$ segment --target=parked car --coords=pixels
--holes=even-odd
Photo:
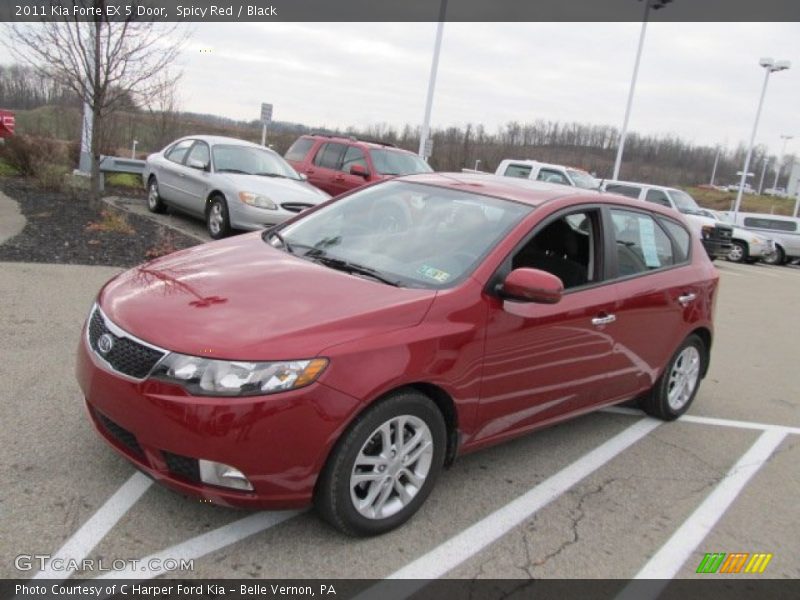
[[[683,214],[690,225],[693,232],[701,241],[707,253],[712,260],[729,256],[733,247],[732,242],[733,228],[730,224],[702,215],[701,208],[691,196],[684,191],[673,188],[645,183],[609,180],[605,180],[602,186],[603,190],[636,199],[640,201],[656,204],[671,208]]]
[[[726,258],[729,262],[743,262],[754,263],[760,260],[773,261],[776,250],[774,242],[770,239],[749,230],[734,226],[731,240],[732,246]],[[702,216],[706,216],[719,222],[731,224],[726,216],[716,211],[708,209],[701,209],[697,212]]]
[[[800,219],[793,217],[777,215],[756,213],[740,213],[727,212],[723,213],[727,219],[739,226],[762,235],[768,235],[773,239],[775,246],[775,253],[763,259],[768,264],[784,265],[800,258]]]
[[[413,153],[396,147],[389,143],[352,137],[342,137],[317,134],[300,136],[284,155],[287,161],[299,172],[305,175],[313,185],[333,196],[338,195],[371,182],[379,181],[396,176],[420,173],[432,172],[431,167],[421,158]]]
[[[216,240],[229,235],[232,229],[255,230],[275,225],[302,211],[328,199],[328,195],[308,183],[279,155],[270,149],[245,141],[224,137],[195,135],[176,140],[161,151],[148,156],[143,174],[143,181],[148,193],[147,201],[150,212],[164,212],[168,207],[205,219],[210,236]]]
[[[689,408],[709,365],[718,274],[682,216],[667,208],[608,194],[564,190],[553,185],[501,177],[452,173],[418,175],[376,184],[332,200],[261,234],[249,234],[175,253],[120,274],[102,288],[87,320],[78,350],[77,375],[93,424],[112,447],[161,484],[218,504],[259,508],[288,508],[314,503],[324,519],[348,534],[379,534],[401,525],[425,502],[442,468],[461,455],[604,406],[638,398],[646,412],[664,420],[676,419]],[[392,206],[406,217],[388,229],[373,226]]]
[[[495,174],[504,176],[535,180],[593,190],[599,189],[601,182],[584,170],[573,167],[539,162],[534,160],[520,159],[503,159],[497,168]]]

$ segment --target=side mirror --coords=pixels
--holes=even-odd
[[[365,179],[369,177],[369,171],[362,165],[356,164],[350,167],[350,174],[363,177]]]
[[[554,304],[560,301],[564,288],[562,281],[550,273],[536,269],[524,268],[519,268],[511,271],[505,279],[499,290],[501,296],[506,299],[521,302],[530,302],[548,304]]]
[[[191,168],[200,170],[207,171],[209,166],[208,163],[205,163],[197,159],[190,159],[187,165]]]

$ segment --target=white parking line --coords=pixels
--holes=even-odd
[[[68,560],[74,563],[81,562],[149,488],[153,481],[137,471],[117,490],[73,536],[69,538],[59,550],[51,558],[49,565],[57,559],[64,561]],[[54,579],[63,580],[69,578],[76,570],[55,571],[49,566],[36,574],[32,579]]]
[[[403,589],[403,598],[426,586],[426,580],[441,577],[500,538],[575,485],[661,425],[660,420],[642,419],[517,498],[392,574],[386,579],[413,579],[420,580]],[[359,598],[375,597],[376,593],[384,600],[397,597],[398,591],[387,584],[379,583],[360,594]]]
[[[768,430],[763,432],[752,446],[737,462],[694,512],[639,572],[634,579],[672,579],[730,506],[751,478],[763,466],[787,435],[786,431]],[[639,599],[641,590],[636,586],[623,591],[617,599]],[[657,597],[659,590],[653,589],[655,593],[652,597]]]
[[[684,415],[680,417],[678,422],[684,422],[744,429],[748,429],[764,431],[778,431],[790,434],[800,434],[800,427],[796,427],[762,423],[701,416],[688,415]],[[613,406],[602,409],[602,412],[621,414],[640,417],[644,414],[641,410],[619,406]]]
[[[194,560],[279,524],[298,515],[301,511],[283,511],[279,512],[260,512],[192,538],[186,541],[137,560],[137,567],[131,567],[125,570],[111,571],[98,579],[150,579],[167,572],[171,561]]]

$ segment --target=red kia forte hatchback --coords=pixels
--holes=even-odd
[[[173,489],[221,504],[258,508],[287,508],[314,503],[325,520],[349,534],[377,534],[400,525],[418,509],[432,490],[440,470],[457,456],[604,406],[639,397],[645,411],[662,419],[675,419],[687,410],[708,367],[718,275],[680,215],[668,209],[598,192],[582,192],[542,183],[481,175],[425,174],[377,184],[327,202],[275,228],[185,250],[129,270],[103,286],[86,324],[78,353],[77,375],[92,419],[102,437],[140,469]]]

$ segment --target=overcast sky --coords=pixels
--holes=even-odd
[[[436,23],[199,23],[191,25],[192,35],[179,60],[184,72],[180,90],[182,109],[243,119],[258,118],[261,101],[274,103],[274,118],[313,126],[346,127],[381,123],[418,125],[422,120],[436,27]],[[491,131],[509,121],[557,120],[621,126],[641,23],[446,23],[432,116],[433,127],[482,123]],[[794,68],[771,76],[757,141],[779,153],[781,133],[797,135],[786,151],[800,153],[800,23],[649,23],[629,129],[643,133],[674,134],[695,143],[733,147],[749,138],[764,76],[757,60],[763,56],[792,60]]]

